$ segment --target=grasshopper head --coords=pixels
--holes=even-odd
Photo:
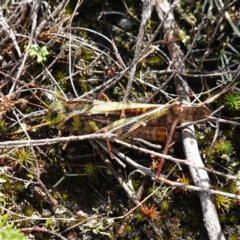
[[[61,102],[59,101],[56,101],[52,102],[49,106],[48,113],[48,117],[52,124],[53,125],[58,127],[61,128],[61,123],[63,123],[64,118],[63,107]]]

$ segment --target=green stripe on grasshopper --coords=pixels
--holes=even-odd
[[[115,102],[110,102],[95,100],[91,102],[93,103],[92,107],[89,112],[92,114],[105,113],[119,111],[130,111],[134,112],[138,111],[138,109],[142,111],[139,111],[141,114],[150,110],[151,109],[159,107],[159,104],[153,104],[137,103],[133,103]]]

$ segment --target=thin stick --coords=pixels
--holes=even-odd
[[[175,119],[174,120],[172,125],[166,142],[165,147],[162,153],[166,155],[167,155],[169,148],[169,147],[171,143],[174,132],[179,121],[182,110],[182,108],[179,108],[178,110],[178,114],[177,114]],[[160,175],[161,171],[163,165],[165,161],[165,158],[162,157],[160,160],[160,162],[157,169],[156,173],[157,179]]]

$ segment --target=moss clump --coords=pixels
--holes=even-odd
[[[15,184],[15,189],[17,192],[21,192],[22,191],[24,187],[22,183],[19,182]]]
[[[31,206],[27,206],[24,210],[24,214],[27,216],[32,216],[34,212],[33,208]]]
[[[233,152],[233,146],[231,142],[228,140],[222,139],[218,141],[214,144],[212,151],[211,149],[211,156],[213,156],[220,157],[220,158],[228,161],[230,156]]]
[[[161,202],[160,206],[161,210],[165,211],[166,213],[171,207],[171,203],[169,201],[165,200]]]
[[[14,152],[13,157],[16,161],[16,164],[18,164],[26,166],[33,165],[34,156],[30,148],[20,148],[22,149],[18,149]]]
[[[188,185],[192,184],[191,183],[191,179],[188,177],[184,175],[186,174],[182,174],[182,177],[179,177],[178,180],[181,184]],[[178,188],[177,191],[182,193],[185,194],[191,191],[190,189],[184,188]]]
[[[95,175],[96,171],[96,167],[91,163],[87,163],[89,164],[86,164],[84,168],[84,172],[88,175],[91,176]]]
[[[231,200],[221,195],[217,195],[216,197],[215,195],[215,201],[217,209],[222,210],[220,211],[225,211],[229,209],[231,201]]]
[[[232,92],[234,93],[228,93],[224,98],[224,102],[223,102],[225,107],[229,110],[232,111],[240,110],[240,94],[238,93],[236,93]]]

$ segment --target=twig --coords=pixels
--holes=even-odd
[[[116,137],[116,134],[103,133],[101,134],[91,134],[80,136],[61,137],[49,139],[29,140],[22,140],[10,141],[0,142],[0,149],[4,149],[18,147],[18,148],[22,147],[31,146],[51,145],[53,144],[70,141],[80,141],[92,139],[111,139],[114,137]]]
[[[173,122],[169,133],[167,139],[165,146],[165,147],[162,153],[166,155],[168,153],[169,147],[172,141],[173,135],[180,118],[180,114],[181,115],[179,108],[178,111],[178,112],[174,120],[174,122]],[[157,177],[159,177],[161,172],[161,170],[165,160],[164,158],[161,158],[156,172]]]
[[[228,85],[224,86],[222,90],[220,90],[220,92],[212,96],[203,102],[204,103],[199,104],[199,106],[207,104],[212,102],[231,89],[237,84],[238,84],[239,78],[240,68],[240,64],[235,72],[235,75],[233,79]]]
[[[143,1],[143,4],[142,17],[138,34],[136,45],[136,49],[135,49],[133,61],[135,61],[135,63],[132,67],[130,73],[126,90],[123,100],[123,102],[127,102],[132,86],[133,80],[135,75],[137,64],[136,59],[138,59],[140,55],[140,51],[143,40],[144,35],[145,27],[149,18],[150,18],[153,6],[151,3],[151,1]]]
[[[3,30],[6,31],[10,38],[11,38],[16,49],[19,57],[20,57],[22,53],[21,52],[20,48],[17,42],[15,35],[13,31],[8,24],[4,16],[3,17],[3,13],[1,9],[0,11],[0,24]]]
[[[38,232],[46,233],[52,235],[53,235],[63,240],[67,240],[68,239],[55,232],[47,229],[43,227],[41,228],[37,226],[34,227],[22,228],[21,227],[21,231],[25,233]]]
[[[56,17],[57,15],[61,13],[61,10],[62,12],[65,6],[68,2],[70,0],[64,0],[62,1],[58,4],[56,8],[53,12],[52,14],[52,18]],[[44,28],[48,25],[49,25],[49,20],[48,22],[49,18],[48,20],[47,18],[43,20],[36,30],[36,35],[35,33],[36,38],[37,38]]]
[[[171,157],[172,156],[162,154],[157,152],[153,151],[143,148],[135,146],[119,140],[117,139],[114,140],[114,141],[122,145],[132,149],[136,149],[136,150],[156,156],[173,161],[173,162],[190,166],[197,169],[201,169],[214,174],[217,175],[222,176],[228,179],[237,180],[235,181],[240,181],[239,177],[238,177],[220,172],[216,171],[215,170],[206,168],[206,167],[194,164],[192,160],[191,159],[187,160],[180,159]],[[143,171],[146,174],[151,174],[148,176],[153,176],[151,175],[152,171],[150,169],[135,163],[133,160],[129,161],[129,158],[127,157],[123,158],[132,165]]]

